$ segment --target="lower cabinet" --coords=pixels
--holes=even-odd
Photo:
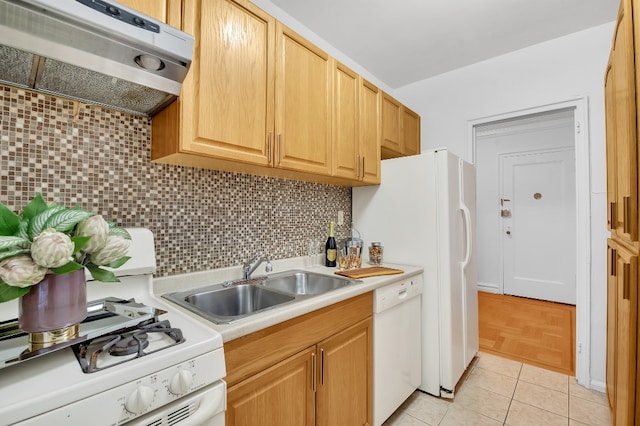
[[[284,426],[319,425],[363,426],[372,424],[372,296],[368,294],[311,313],[257,332],[225,344],[225,355],[227,359],[228,384],[226,426]],[[315,343],[300,349],[299,347],[315,339]]]
[[[316,425],[320,426],[347,425],[372,425],[372,418],[370,401],[372,400],[372,359],[371,354],[373,325],[371,317],[361,322],[331,338],[324,341],[317,346],[319,363],[318,374],[319,378],[316,394]]]
[[[314,370],[315,364],[315,347],[303,351],[234,386],[228,390],[227,398],[226,425],[287,425],[294,426],[313,425],[315,420]]]
[[[611,239],[608,243],[608,261],[607,340],[607,367],[606,376],[608,401],[613,415],[613,425],[624,425],[635,424],[636,410],[636,381],[637,363],[636,356],[638,352],[637,323],[638,296],[637,291],[638,282],[637,255],[631,250]]]

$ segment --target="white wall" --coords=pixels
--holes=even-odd
[[[471,152],[468,125],[469,121],[491,116],[550,104],[584,96],[589,98],[589,132],[591,165],[591,305],[590,380],[593,387],[603,390],[605,381],[606,341],[606,208],[604,101],[603,77],[612,39],[614,24],[609,23],[524,49],[402,87],[396,91],[396,96],[422,116],[422,148],[426,149],[445,146],[462,157],[471,160]]]

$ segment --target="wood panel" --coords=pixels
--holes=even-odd
[[[318,344],[318,355],[320,364],[317,391],[317,410],[316,425],[321,426],[360,426],[372,424],[372,358],[371,353],[373,325],[372,319],[368,318],[337,335]]]
[[[359,102],[359,77],[356,73],[337,61],[334,72],[333,143],[333,175],[354,179],[360,179],[359,124],[360,119]]]
[[[277,41],[276,56],[276,86],[275,111],[276,119],[275,130],[277,143],[276,154],[276,166],[287,169],[331,175],[331,134],[333,63],[334,59],[287,27],[278,22],[276,26]]]
[[[616,252],[615,280],[616,286],[616,336],[615,359],[615,393],[614,424],[624,425],[633,424],[635,418],[636,402],[636,370],[637,310],[637,286],[638,282],[637,255],[633,254],[620,245],[615,246]]]
[[[404,106],[402,113],[403,122],[402,125],[402,151],[403,155],[414,155],[419,154],[421,150],[420,129],[420,118],[418,114],[405,107]]]
[[[401,140],[401,125],[402,121],[401,108],[401,104],[396,100],[387,94],[383,92],[382,99],[382,137],[381,146],[382,158],[391,158],[400,156],[402,151]]]
[[[637,126],[636,120],[635,75],[633,41],[633,33],[631,17],[631,0],[622,0],[617,25],[614,37],[611,70],[614,86],[614,99],[616,160],[615,169],[617,176],[616,184],[617,218],[617,233],[619,237],[631,243],[638,243],[638,212],[637,208],[638,174],[637,142],[636,138]]]
[[[225,355],[227,374],[226,381],[231,386],[267,368],[285,358],[292,355],[325,339],[372,315],[373,308],[372,293],[367,293],[256,332],[225,343]]]
[[[265,166],[269,164],[269,135],[274,125],[274,85],[275,19],[248,2],[237,2],[229,0],[215,0],[189,3],[185,13],[185,31],[198,34],[193,62],[188,79],[184,83],[183,91],[189,91],[192,102],[183,103],[182,117],[184,121],[182,150],[237,161]]]
[[[226,424],[236,426],[250,426],[265,425],[294,426],[315,425],[315,391],[313,387],[314,362],[316,346],[303,351],[228,389],[227,401]]]
[[[380,105],[381,99],[381,92],[378,87],[361,78],[360,89],[360,153],[362,157],[362,169],[361,173],[363,181],[372,184],[380,184],[381,140],[381,118],[380,120],[381,109]]]
[[[181,5],[180,0],[118,0],[118,2],[133,9],[137,10],[153,18],[179,28],[181,24],[180,17]]]

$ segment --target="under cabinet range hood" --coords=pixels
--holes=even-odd
[[[194,40],[192,36],[113,1],[93,0],[0,0],[0,83],[151,117],[169,104],[177,97],[192,60]]]

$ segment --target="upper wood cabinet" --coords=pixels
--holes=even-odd
[[[358,125],[360,120],[359,99],[359,75],[342,64],[336,61],[334,70],[333,145],[333,175],[354,179],[359,179],[361,166],[360,155],[359,134],[360,130]]]
[[[196,0],[184,0],[183,30],[195,36],[196,40],[194,56],[190,71],[184,82],[179,100],[153,118],[152,160],[205,167],[207,158],[212,159],[212,167],[216,166],[215,159],[266,166],[272,162],[272,140],[267,138],[274,130],[274,86],[275,22],[273,18],[247,1],[242,3],[229,0],[200,1]]]
[[[181,27],[181,0],[118,0],[118,2],[133,9],[137,10],[160,21],[164,22],[176,27]]]
[[[381,153],[382,159],[419,154],[421,150],[420,129],[420,119],[419,115],[412,111],[388,94],[383,93],[382,98],[382,132]]]
[[[275,132],[277,144],[275,166],[288,169],[330,175],[332,134],[331,134],[333,58],[282,24],[277,23],[277,47],[276,96],[275,100],[276,116]]]
[[[404,155],[414,155],[419,154],[421,150],[420,129],[420,119],[419,115],[406,107],[403,107],[402,124],[402,130],[403,140],[402,149]]]
[[[402,106],[400,102],[383,92],[382,97],[382,142],[381,148],[382,158],[392,158],[402,155],[401,134],[402,113],[401,110]]]
[[[636,101],[633,35],[630,0],[622,0],[608,65],[605,76],[605,92],[607,151],[607,183],[608,219],[609,229],[623,240],[638,245],[638,175]]]
[[[166,0],[154,2],[149,0],[124,0],[125,4],[180,28],[195,37],[194,57],[179,98],[153,118],[151,159],[157,162],[350,186],[380,183],[380,158],[385,157],[420,153],[420,117],[401,104],[381,92],[357,74],[247,0]],[[394,102],[395,112],[387,112],[389,101]],[[383,136],[388,143],[380,143]],[[395,138],[396,146],[389,144]]]
[[[361,180],[366,183],[375,184],[380,184],[381,138],[381,90],[377,87],[360,77],[360,95],[359,99],[360,109],[359,137],[360,143],[360,153],[362,165],[360,169]]]
[[[353,179],[367,183],[376,184],[380,183],[380,93],[379,89],[342,64],[336,61],[334,69],[333,148],[333,175]]]

